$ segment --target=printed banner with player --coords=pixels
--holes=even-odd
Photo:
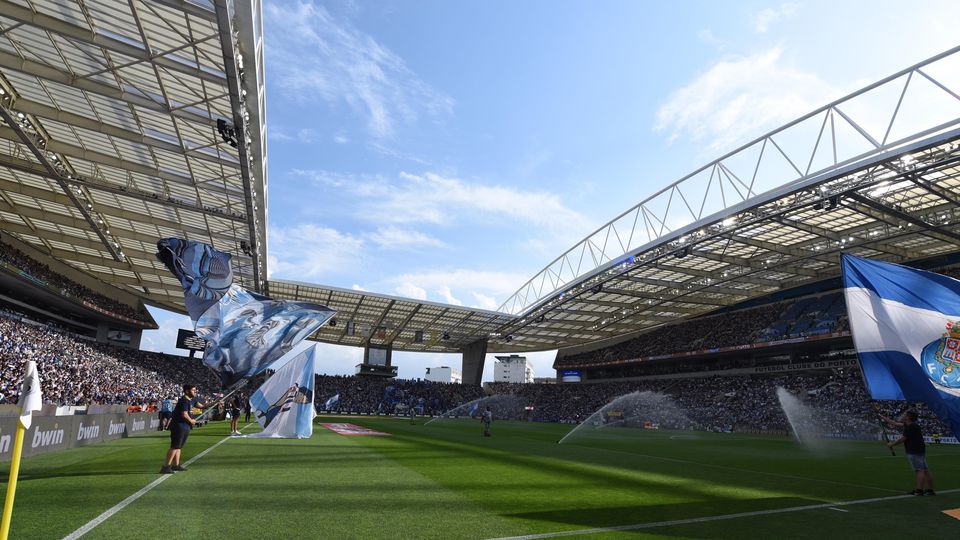
[[[166,237],[157,242],[158,257],[179,280],[184,290],[186,308],[194,322],[196,334],[206,342],[203,363],[218,372],[224,387],[230,387],[244,379],[257,375],[332,318],[336,311],[315,303],[271,299],[248,291],[234,284],[230,255],[219,251],[207,244]]]
[[[946,276],[893,264],[870,260],[845,254],[841,257],[846,302],[855,348],[871,395],[874,399],[924,401],[942,421],[949,421],[954,432],[960,433],[960,317],[960,281]]]
[[[316,345],[295,356],[271,376],[250,398],[250,404],[263,431],[249,436],[267,438],[310,438],[313,432],[313,420],[316,414],[314,404]]]
[[[204,364],[220,373],[224,386],[229,386],[239,380],[255,376],[290,351],[334,316],[336,312],[322,305],[305,302],[272,300],[234,286],[196,322],[196,334],[208,342],[203,359]]]

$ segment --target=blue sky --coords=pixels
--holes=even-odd
[[[269,262],[270,276],[493,309],[553,258],[620,212],[715,157],[851,91],[958,44],[951,23],[960,17],[960,4],[953,2],[730,2],[548,1],[280,2],[264,0],[269,161]],[[144,334],[143,347],[172,352],[177,327],[190,327],[186,317],[152,309],[162,329]],[[401,378],[423,377],[425,366],[459,365],[458,355],[394,354]],[[323,373],[351,373],[363,355],[359,349],[322,345]],[[553,352],[530,355],[538,375],[552,375]],[[492,359],[484,375],[492,377]]]

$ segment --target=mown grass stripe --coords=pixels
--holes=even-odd
[[[823,509],[829,509],[838,510],[837,506],[848,506],[903,499],[914,498],[910,494],[895,496],[874,498],[782,508],[737,513],[731,514],[655,522],[617,526],[572,530],[497,538],[490,540],[531,540],[612,532],[638,530],[708,522],[784,513]],[[951,489],[938,492],[942,493],[949,493],[960,492],[960,489]]]
[[[75,540],[81,537],[141,497],[174,475],[168,474],[161,476],[149,484],[123,500],[65,537],[64,540]],[[184,467],[190,465],[221,445],[233,436],[228,436],[204,450],[184,463]],[[251,423],[244,426],[244,430],[251,425]]]

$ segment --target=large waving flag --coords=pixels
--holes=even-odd
[[[954,433],[960,433],[960,281],[943,275],[843,254],[842,265],[846,302],[855,347],[871,396],[876,399],[925,401],[942,421],[949,421]]]
[[[204,364],[220,373],[223,384],[227,386],[241,379],[255,376],[295,347],[301,341],[313,333],[337,313],[322,305],[304,302],[272,300],[262,296],[252,294],[234,285],[220,300],[200,317],[196,325],[196,334],[208,342],[203,359]]]
[[[233,272],[230,264],[231,256],[206,244],[174,238],[158,240],[158,257],[180,281],[183,288],[187,310],[194,322],[196,333],[207,342],[203,363],[219,372],[224,386],[229,386],[242,379],[254,376],[285,354],[334,316],[336,312],[322,305],[305,302],[279,301],[251,293],[233,284]]]
[[[175,238],[165,238],[157,242],[158,251],[157,256],[178,279],[184,289],[186,308],[192,320],[196,322],[202,314],[226,294],[233,282],[233,274],[231,264],[231,255],[219,251],[207,244]]]
[[[277,438],[309,438],[313,431],[313,419],[316,414],[313,401],[315,381],[316,345],[297,355],[272,375],[250,398],[251,407],[256,411],[256,417],[262,428],[262,432],[250,435],[252,437]]]

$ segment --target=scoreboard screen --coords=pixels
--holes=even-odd
[[[193,331],[185,329],[179,329],[176,344],[176,348],[194,351],[204,351],[206,347],[206,342]]]

